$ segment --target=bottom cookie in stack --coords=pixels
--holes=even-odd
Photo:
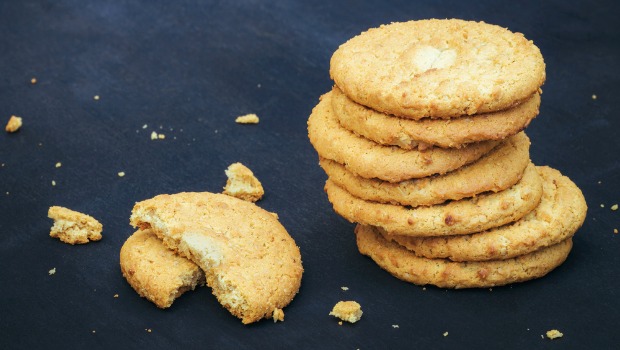
[[[486,231],[467,235],[432,237],[423,237],[392,235],[377,227],[366,225],[358,225],[355,230],[358,247],[361,253],[370,257],[381,267],[400,279],[420,285],[430,284],[445,288],[462,288],[491,287],[526,281],[544,276],[565,261],[572,247],[572,237],[585,220],[587,205],[579,188],[569,179],[556,170],[546,167],[536,167],[543,180],[543,195],[537,208],[516,222]]]

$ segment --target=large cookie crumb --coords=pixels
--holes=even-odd
[[[555,329],[553,329],[546,332],[546,334],[547,338],[552,339],[560,338],[563,337],[563,333]]]
[[[255,114],[245,114],[247,115],[240,116],[236,118],[235,122],[241,124],[257,124],[259,123],[259,119],[257,115]]]
[[[252,171],[241,163],[232,163],[225,171],[226,175],[228,179],[225,187],[223,193],[246,201],[255,202],[261,199],[264,194],[264,190],[261,183],[254,175]]]
[[[361,305],[354,301],[339,301],[333,308],[329,315],[334,316],[342,320],[347,322],[354,323],[360,320],[363,313],[361,309]]]
[[[96,241],[101,240],[102,224],[92,217],[88,215],[59,206],[53,206],[49,208],[48,217],[54,220],[54,224],[51,229],[50,236],[59,239],[65,243],[72,244],[84,244],[90,241]]]
[[[5,128],[6,132],[12,133],[17,131],[21,128],[22,124],[22,119],[23,118],[12,115],[7,123]]]

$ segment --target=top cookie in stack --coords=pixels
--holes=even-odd
[[[360,251],[397,277],[416,283],[460,288],[494,286],[540,277],[563,262],[571,248],[571,237],[585,219],[585,202],[578,188],[556,171],[532,165],[529,156],[530,141],[523,131],[539,113],[541,87],[545,80],[545,64],[539,49],[522,35],[494,25],[455,19],[443,20],[432,19],[391,24],[368,30],[341,45],[331,58],[330,74],[336,86],[323,96],[308,119],[308,135],[319,156],[321,166],[329,176],[324,189],[336,212],[348,220],[359,224],[356,234]],[[555,189],[563,180],[574,206],[558,207]],[[502,232],[516,232],[527,226],[539,230],[526,241],[517,233],[494,240],[501,233],[488,233],[503,226]],[[547,225],[567,214],[573,214],[574,225]],[[462,248],[461,241],[492,242],[485,245]],[[561,208],[552,214],[538,207]],[[427,254],[431,252],[450,250],[450,254]],[[528,273],[518,273],[522,266]]]

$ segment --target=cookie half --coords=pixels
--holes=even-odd
[[[545,65],[540,50],[520,33],[514,33],[504,28],[486,23],[451,19],[431,19],[425,20],[394,23],[371,29],[347,41],[336,50],[330,61],[330,74],[338,87],[351,99],[380,112],[415,119],[426,117],[449,118],[491,112],[508,109],[524,101],[538,91],[545,80]]]
[[[412,252],[394,242],[387,241],[382,235],[373,228],[369,226],[358,225],[355,230],[358,248],[362,254],[370,257],[382,268],[399,279],[419,285],[431,284],[443,288],[478,288],[499,286],[539,278],[547,274],[565,261],[572,247],[572,239],[569,238],[554,245],[528,254],[505,260],[495,260],[479,262],[456,262],[445,259],[430,259],[417,256]]]
[[[454,261],[477,261],[506,259],[529,253],[542,248],[556,244],[572,236],[582,225],[586,217],[587,205],[581,190],[567,177],[562,175],[559,171],[545,166],[540,166],[536,167],[543,181],[543,195],[539,204],[533,211],[514,223],[483,232],[462,236],[428,237],[423,238],[415,237],[383,234],[384,238],[394,241],[412,251],[417,255],[428,258],[447,258]]]
[[[411,120],[381,113],[352,101],[335,86],[331,98],[334,114],[344,128],[373,141],[380,144],[397,146],[406,149],[418,149],[422,150],[435,146],[447,148],[459,148],[469,143],[490,140],[502,140],[525,129],[534,118],[538,115],[540,103],[540,95],[536,93],[517,106],[501,111],[449,119],[433,119]]]
[[[120,265],[122,274],[135,291],[141,296],[151,301],[160,308],[168,308],[173,304],[174,300],[187,291],[192,290],[205,283],[205,276],[202,270],[197,265],[166,247],[163,243],[150,229],[137,231],[126,240],[120,251]]]
[[[414,206],[439,204],[449,200],[458,200],[489,191],[497,192],[510,187],[520,180],[526,167],[530,164],[529,153],[530,141],[526,134],[522,132],[509,138],[478,160],[468,165],[442,175],[433,176],[393,183],[376,179],[367,179],[356,175],[347,170],[344,166],[338,163],[321,157],[319,164],[327,174],[330,180],[353,195],[365,200],[387,203]]]
[[[289,304],[299,290],[303,271],[299,249],[292,238],[273,213],[264,210],[252,203],[222,194],[192,192],[158,196],[138,203],[133,208],[130,222],[134,227],[149,228],[171,249],[191,260],[205,271],[207,284],[222,305],[245,324],[272,317],[274,312]]]
[[[432,206],[423,206],[412,208],[403,206],[366,201],[352,195],[328,179],[325,186],[325,190],[334,209],[338,214],[351,222],[375,226],[393,234],[422,237],[470,234],[501,226],[518,220],[530,212],[539,204],[542,193],[542,182],[534,165],[529,165],[520,181],[506,190],[495,193],[482,194],[475,197]]]
[[[308,121],[308,133],[310,141],[320,156],[341,163],[350,171],[362,177],[369,178],[378,178],[385,181],[398,182],[410,179],[445,173],[475,161],[495,147],[500,141],[488,141],[473,143],[458,149],[451,149],[433,148],[425,151],[413,150],[407,150],[397,147],[380,145],[365,138],[359,136],[341,127],[334,115],[331,102],[331,91],[321,97],[320,101],[311,114]]]

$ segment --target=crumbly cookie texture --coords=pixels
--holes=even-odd
[[[241,163],[233,163],[224,171],[228,179],[225,187],[223,193],[246,201],[255,202],[261,199],[264,194],[264,190],[260,181],[256,178],[251,170]]]
[[[7,132],[12,133],[17,131],[21,128],[22,124],[22,118],[14,115],[12,115],[6,125],[5,130]]]
[[[243,124],[258,124],[259,122],[259,117],[255,114],[248,114],[237,117],[235,120],[236,123]]]
[[[282,322],[284,321],[284,311],[281,309],[278,308],[274,309],[272,317],[274,322],[275,323],[279,321]]]
[[[490,152],[475,162],[445,174],[393,183],[376,179],[368,179],[357,176],[349,171],[341,164],[321,157],[319,163],[333,182],[355,196],[365,200],[416,207],[422,205],[433,205],[442,203],[448,200],[457,200],[473,196],[488,191],[497,192],[509,188],[520,180],[526,168],[530,164],[529,153],[530,141],[526,134],[522,132],[504,141]]]
[[[553,329],[546,332],[546,334],[547,338],[551,339],[555,339],[563,337],[563,333],[556,329]]]
[[[146,298],[160,308],[169,308],[175,300],[187,291],[192,290],[205,283],[205,274],[197,265],[166,247],[163,243],[150,229],[137,231],[126,240],[120,251],[120,265],[122,274],[135,291],[141,296]]]
[[[205,273],[207,284],[222,305],[246,324],[273,317],[274,310],[283,308],[290,303],[299,290],[303,271],[300,252],[293,239],[273,214],[260,208],[253,203],[222,194],[202,192],[198,193],[181,193],[170,195],[161,195],[138,203],[134,206],[130,220],[131,225],[143,229],[150,228],[167,246],[200,266]]]
[[[341,90],[354,101],[384,113],[416,119],[427,117],[447,118],[484,113],[507,109],[523,101],[538,91],[545,80],[545,65],[540,50],[520,33],[515,33],[496,25],[456,19],[431,19],[394,23],[371,29],[347,41],[336,50],[330,61],[330,75]]]
[[[360,320],[363,313],[361,309],[361,305],[355,301],[339,301],[333,308],[329,315],[334,316],[342,320],[347,322],[354,323]]]
[[[513,186],[500,192],[481,194],[473,198],[468,198],[437,205],[411,208],[398,205],[386,204],[362,200],[350,194],[329,180],[326,181],[325,190],[336,212],[349,221],[379,227],[389,233],[417,237],[460,235],[482,231],[510,223],[518,220],[530,212],[539,204],[542,194],[542,181],[534,165],[529,165],[521,180]]]
[[[50,232],[50,237],[58,238],[62,241],[69,244],[84,244],[90,241],[98,241],[102,239],[102,224],[91,216],[59,206],[53,206],[49,208],[48,217],[55,220]]]
[[[535,209],[516,222],[486,231],[462,236],[432,237],[417,237],[383,234],[384,238],[394,241],[412,251],[417,255],[428,258],[447,258],[454,261],[478,261],[502,259],[506,259],[529,253],[542,248],[553,245],[573,236],[583,223],[586,217],[587,205],[581,190],[567,177],[562,175],[559,171],[545,166],[540,166],[536,167],[543,181],[543,195],[539,204]]]
[[[417,256],[412,252],[394,242],[387,241],[377,230],[370,226],[357,225],[355,230],[358,248],[361,254],[368,256],[374,260],[379,266],[399,279],[419,285],[431,284],[443,288],[485,288],[504,285],[538,278],[547,274],[565,261],[572,247],[572,239],[569,238],[555,245],[509,259],[472,262],[455,262],[445,259],[430,259]]]
[[[443,174],[475,161],[493,149],[500,141],[484,141],[473,143],[458,149],[446,149],[435,147],[425,151],[413,150],[407,150],[397,147],[383,146],[365,138],[356,135],[352,132],[343,128],[334,116],[331,101],[331,91],[322,96],[317,106],[315,106],[308,120],[308,134],[310,141],[320,156],[337,162],[344,165],[351,172],[365,178],[378,178],[385,181],[396,182],[438,174]]]
[[[490,140],[501,140],[513,135],[526,128],[532,120],[538,115],[540,103],[540,95],[536,93],[521,104],[509,109],[501,111],[449,119],[435,119],[427,118],[420,120],[415,120],[400,118],[382,113],[356,103],[348,98],[334,85],[331,100],[334,114],[344,128],[364,137],[383,145],[395,145],[405,149],[415,149],[424,150],[435,146],[447,148],[459,148],[469,143]]]

